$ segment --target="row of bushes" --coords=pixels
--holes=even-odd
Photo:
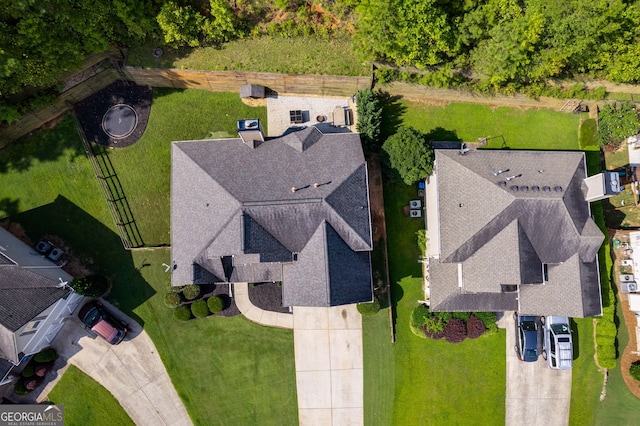
[[[219,296],[213,296],[209,298],[197,300],[190,304],[178,306],[173,309],[173,315],[176,320],[184,322],[189,321],[192,317],[199,318],[205,318],[212,313],[219,313],[224,309],[225,303],[224,299]]]
[[[602,315],[602,316],[596,319],[595,339],[596,345],[596,354],[598,362],[601,368],[611,369],[615,368],[617,364],[616,360],[617,356],[617,328],[615,322],[615,313],[616,305],[615,296],[611,284],[612,275],[614,271],[609,250],[609,244],[605,242],[599,253],[599,259],[604,259],[605,267],[601,267]],[[594,208],[594,213],[597,217],[602,215],[602,207]],[[600,216],[599,224],[603,222]]]
[[[35,355],[22,370],[21,376],[14,386],[14,392],[18,395],[27,395],[41,385],[46,375],[53,367],[54,363],[58,356],[53,348],[47,348]]]
[[[415,308],[411,315],[410,326],[413,333],[422,338],[440,339],[444,338],[448,342],[453,343],[457,343],[461,342],[467,338],[474,339],[486,334],[491,334],[497,332],[496,319],[496,315],[492,312],[431,312],[426,305],[422,304]]]

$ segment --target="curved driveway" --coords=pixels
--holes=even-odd
[[[60,355],[67,359],[68,363],[74,365],[94,379],[111,392],[137,426],[147,425],[151,426],[170,425],[193,425],[170,379],[151,339],[138,323],[127,318],[130,329],[129,335],[118,345],[112,346],[100,338],[90,335],[74,314],[66,323],[54,341],[53,346]],[[120,314],[115,308],[109,307],[111,313]]]

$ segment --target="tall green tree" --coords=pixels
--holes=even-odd
[[[426,139],[426,135],[411,127],[401,127],[398,132],[387,139],[382,147],[383,154],[383,159],[388,167],[398,172],[402,180],[408,185],[410,185],[429,176],[432,171],[434,160],[434,153],[432,145]]]

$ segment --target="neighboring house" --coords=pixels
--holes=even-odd
[[[72,277],[56,265],[41,255],[34,249],[28,246],[4,229],[0,227],[0,385],[6,380],[13,366],[17,365],[28,356],[36,353],[49,346],[63,325],[63,319],[71,315],[83,297],[71,291],[70,287],[62,285],[71,281]]]
[[[372,243],[367,170],[358,133],[325,134],[313,127],[291,132],[281,137],[265,140],[256,120],[238,122],[240,138],[177,142],[172,144],[171,225],[172,285],[236,282],[282,282],[283,306],[331,306],[370,301],[373,297],[370,254]]]
[[[581,152],[566,152],[477,150],[464,153],[458,150],[435,150],[434,174],[429,178],[426,190],[430,295],[430,306],[433,311],[519,311],[524,314],[584,317],[601,314],[602,306],[597,253],[605,237],[591,217],[589,200],[602,198],[603,178],[587,180],[585,155]]]

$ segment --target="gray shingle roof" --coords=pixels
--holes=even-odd
[[[541,315],[554,314],[580,317],[599,312],[599,284],[595,259],[604,237],[590,216],[589,205],[584,199],[582,183],[586,175],[585,155],[579,152],[503,151],[478,150],[460,156],[458,151],[436,149],[436,165],[440,226],[440,258],[432,260],[430,267],[432,310],[467,310],[474,299],[481,306],[513,307],[514,293],[501,293],[505,285],[520,285],[520,304],[523,312]],[[549,279],[543,286],[543,264],[549,265]],[[460,287],[458,264],[461,264],[462,287]],[[496,173],[507,168],[508,172]]]
[[[172,148],[171,229],[174,286],[194,282],[193,263],[199,264],[211,273],[209,279],[237,282],[283,281],[284,304],[318,306],[359,301],[364,293],[371,294],[370,263],[360,256],[331,259],[324,254],[330,241],[322,230],[327,225],[351,252],[370,251],[372,246],[366,166],[358,134],[323,134],[315,128],[307,128],[263,143],[253,149],[237,139],[176,142]],[[338,287],[346,284],[328,274],[329,266],[337,270],[350,261],[357,261],[358,280],[342,294]],[[366,262],[368,269],[366,275],[361,273]],[[229,258],[225,268],[222,261]]]

